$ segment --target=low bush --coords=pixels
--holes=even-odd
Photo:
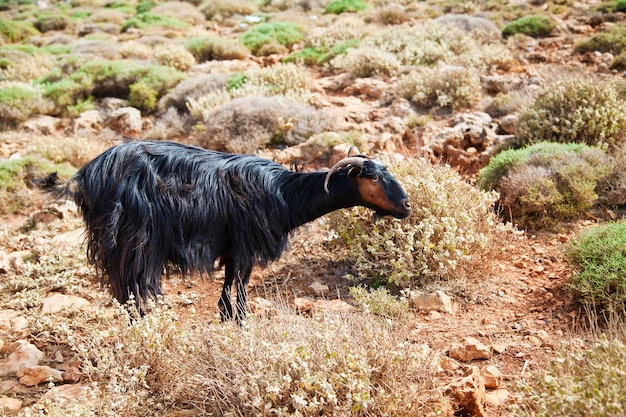
[[[402,319],[406,318],[409,312],[409,305],[408,301],[405,297],[397,298],[391,294],[385,287],[381,287],[369,290],[361,285],[356,287],[351,287],[349,290],[353,298],[353,302],[366,314],[373,314],[384,318],[393,319]]]
[[[258,149],[283,144],[294,145],[304,141],[314,134],[333,129],[334,119],[327,113],[308,105],[281,97],[246,96],[235,99],[209,112],[206,119],[203,132],[197,135],[197,141],[203,147],[238,153],[254,154]]]
[[[125,61],[90,61],[81,65],[69,76],[58,72],[53,72],[40,81],[45,90],[45,96],[56,103],[58,111],[62,111],[66,107],[83,101],[91,97],[115,97],[128,99],[131,105],[143,111],[150,112],[156,110],[159,99],[167,93],[167,91],[185,78],[183,74],[170,67],[155,65],[146,65]]]
[[[551,19],[549,17],[537,15],[525,16],[514,21],[505,26],[502,30],[502,36],[506,38],[519,33],[534,37],[541,37],[549,35],[556,27],[556,23]]]
[[[6,41],[10,43],[16,43],[24,40],[31,36],[38,35],[40,32],[30,23],[24,21],[14,20],[0,19],[0,34],[4,39]]]
[[[33,26],[41,32],[56,31],[60,31],[64,30],[69,26],[70,22],[69,18],[63,14],[57,13],[49,13],[40,16],[36,19]]]
[[[325,46],[313,47],[306,47],[299,51],[293,53],[284,58],[282,62],[301,62],[307,65],[322,65],[328,62],[337,56],[341,55],[346,53],[348,49],[357,46],[359,41],[358,39],[352,39],[329,48]]]
[[[481,80],[477,73],[465,67],[447,66],[442,65],[434,68],[418,67],[406,75],[399,77],[395,87],[396,94],[421,106],[429,108],[435,106],[454,109],[469,108],[480,99],[482,90]]]
[[[52,110],[54,105],[52,102],[44,98],[44,90],[39,86],[33,85],[29,83],[19,82],[2,82],[0,85],[0,128],[11,128],[24,121],[34,114],[46,114]]]
[[[122,26],[122,31],[126,31],[130,28],[144,29],[151,27],[162,27],[178,29],[186,29],[189,25],[185,22],[173,17],[155,14],[148,12],[138,14],[127,20]]]
[[[522,228],[555,228],[563,221],[574,219],[592,208],[598,198],[596,186],[611,173],[613,165],[612,160],[601,149],[581,144],[567,144],[542,142],[519,150],[506,150],[493,157],[487,166],[480,170],[477,179],[478,186],[485,190],[495,190],[500,194],[499,203],[502,214]]]
[[[350,12],[356,12],[364,10],[367,8],[367,4],[362,0],[332,0],[326,5],[325,9],[325,13],[334,14],[340,14]]]
[[[292,23],[286,22],[273,22],[271,23],[262,23],[253,27],[241,35],[239,41],[255,55],[262,56],[280,52],[287,52],[292,45],[303,40],[304,35],[301,27]]]
[[[556,359],[552,360],[548,370],[536,372],[530,380],[520,383],[517,388],[519,403],[513,411],[513,415],[518,417],[537,416],[566,417],[585,417],[589,416],[620,417],[626,414],[626,397],[622,394],[626,388],[626,346],[622,341],[600,338],[597,342],[587,344],[584,348],[567,346],[560,349]]]
[[[4,215],[9,214],[20,213],[24,210],[28,210],[36,199],[27,189],[35,187],[33,180],[36,178],[42,177],[52,172],[57,172],[62,176],[66,178],[72,175],[76,169],[68,164],[54,164],[37,156],[29,156],[31,155],[20,158],[0,161],[0,214]]]
[[[613,26],[609,26],[609,28],[603,31],[598,32],[589,38],[580,41],[575,44],[575,51],[579,53],[594,52],[594,51],[607,52],[618,55],[626,51],[626,25],[620,24]]]
[[[570,286],[581,300],[594,306],[614,312],[623,312],[626,306],[626,220],[621,220],[592,228],[583,232],[569,242],[565,249],[566,255],[574,270]]]
[[[153,56],[159,65],[169,66],[179,71],[185,71],[196,63],[194,56],[182,45],[174,43],[169,43],[155,47],[153,54]]]
[[[218,37],[208,36],[191,38],[185,42],[185,46],[189,52],[193,55],[198,62],[203,62],[213,60],[222,60],[243,59],[249,56],[250,52],[246,47],[234,41]]]
[[[522,144],[532,144],[544,141],[606,146],[610,148],[618,148],[623,145],[626,126],[626,102],[620,95],[615,85],[609,82],[592,81],[583,77],[579,79],[568,79],[548,85],[536,98],[532,105],[520,113],[516,125],[515,134]]]
[[[452,280],[456,277],[477,278],[489,273],[491,265],[495,265],[505,241],[512,237],[514,230],[500,223],[493,209],[498,194],[491,192],[483,192],[463,181],[459,174],[447,166],[433,165],[421,159],[412,159],[393,164],[390,169],[406,190],[413,209],[411,216],[403,220],[388,219],[372,222],[367,219],[371,214],[367,209],[361,208],[332,212],[329,218],[329,224],[338,234],[344,246],[348,247],[351,263],[359,277],[389,282],[404,287],[424,285],[438,279]]]
[[[199,9],[205,16],[209,20],[220,22],[232,16],[237,14],[245,16],[253,14],[256,10],[256,8],[253,3],[245,0],[210,0],[203,2]]]

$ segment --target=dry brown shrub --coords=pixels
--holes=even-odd
[[[318,110],[311,106],[281,97],[269,97],[254,96],[237,98],[210,112],[203,126],[205,130],[196,136],[197,142],[203,147],[237,153],[245,153],[252,154],[265,147],[284,143],[290,145],[301,143],[314,134],[332,129],[335,120],[326,111]]]

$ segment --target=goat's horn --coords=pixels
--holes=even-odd
[[[324,189],[327,194],[329,193],[328,185],[331,175],[338,171],[339,169],[349,165],[354,165],[363,168],[364,163],[370,158],[360,156],[351,157],[345,158],[337,162],[328,172],[325,179],[324,185]]]
[[[346,156],[350,157],[353,156],[357,156],[361,155],[359,150],[357,146],[355,145],[350,146],[350,147],[348,151],[348,155]],[[354,155],[352,155],[352,154],[354,150]]]

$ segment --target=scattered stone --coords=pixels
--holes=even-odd
[[[313,309],[312,311],[315,313],[323,313],[325,312],[330,313],[341,314],[353,312],[355,309],[354,307],[342,300],[338,299],[332,300],[318,300],[314,302]]]
[[[0,330],[11,331],[15,323],[15,320],[21,315],[17,311],[10,309],[4,309],[0,311]],[[0,347],[0,352],[2,351],[2,347]]]
[[[294,306],[295,307],[297,312],[302,313],[310,313],[314,307],[314,303],[311,299],[307,298],[306,298],[296,297],[293,302]]]
[[[45,366],[32,366],[34,367],[23,368],[16,373],[20,383],[27,386],[34,386],[46,382],[63,382],[63,374],[61,371]]]
[[[330,290],[328,286],[317,281],[314,281],[313,283],[308,286],[308,288],[312,289],[316,294],[321,295],[326,295],[328,294]]]
[[[74,230],[57,235],[52,238],[52,242],[58,245],[78,246],[82,245],[84,233],[84,228],[79,228]]]
[[[446,294],[443,291],[439,290],[429,294],[419,291],[411,291],[409,298],[409,304],[415,309],[423,311],[436,311],[455,315],[458,310],[458,303],[452,300],[451,297]]]
[[[63,372],[63,381],[69,383],[76,383],[81,381],[83,376],[83,375],[79,370],[78,368],[72,366]]]
[[[141,112],[137,109],[133,107],[122,107],[112,112],[106,123],[111,130],[126,137],[138,138],[142,131],[142,125]]]
[[[64,385],[56,386],[46,392],[41,398],[38,402],[42,403],[48,400],[52,400],[53,399],[62,403],[63,403],[80,399],[83,395],[85,390],[84,386],[80,384],[68,384]]]
[[[46,115],[36,115],[25,121],[22,125],[24,129],[31,132],[38,133],[45,135],[50,135],[56,132],[61,122],[58,118]]]
[[[278,312],[273,302],[269,300],[262,297],[256,297],[250,301],[249,305],[250,307],[250,311],[257,315],[261,316],[270,317],[275,316]]]
[[[459,369],[460,369],[461,365],[455,360],[447,356],[442,356],[440,357],[439,364],[441,368],[441,369],[449,371],[455,371]]]
[[[104,119],[102,113],[98,110],[87,110],[79,115],[73,122],[74,133],[78,135],[81,134],[91,134],[100,132],[104,126]]]
[[[454,343],[450,346],[449,355],[450,357],[464,362],[467,362],[478,359],[490,359],[492,356],[490,348],[478,340],[471,337],[466,337],[463,341]]]
[[[22,401],[18,399],[5,396],[0,396],[0,412],[5,413],[17,413],[22,407]]]
[[[54,314],[66,309],[74,311],[83,310],[89,307],[92,304],[87,300],[81,297],[70,295],[56,293],[49,296],[42,301],[42,313]]]
[[[13,349],[12,353],[0,363],[0,377],[11,376],[16,374],[21,369],[29,367],[37,366],[44,357],[44,354],[34,345],[26,341],[21,340],[13,344],[11,344]]]
[[[481,370],[481,377],[483,381],[486,388],[491,389],[495,389],[499,388],[503,380],[503,376],[500,370],[496,366],[492,365],[488,365]]]
[[[493,344],[491,347],[494,353],[501,354],[505,352],[507,348],[507,346],[503,344]]]
[[[13,379],[9,379],[9,380],[0,381],[0,394],[4,394],[10,392],[19,384],[17,380]]]
[[[497,407],[506,404],[511,393],[506,389],[496,389],[498,390],[490,391],[485,393],[485,401],[492,406]]]
[[[476,417],[486,417],[484,408],[485,398],[485,388],[476,366],[466,366],[463,368],[464,374],[460,379],[454,381],[444,388],[444,395],[449,398],[452,403],[455,410],[455,415],[460,415]]]

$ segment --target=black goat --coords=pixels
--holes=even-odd
[[[289,233],[295,228],[334,210],[360,205],[373,209],[379,216],[390,215],[399,218],[407,217],[411,211],[407,196],[398,182],[381,163],[363,156],[349,157],[339,162],[327,172],[298,173],[290,171],[278,164],[257,157],[222,153],[170,142],[138,141],[118,145],[108,150],[81,168],[65,185],[56,187],[57,197],[67,196],[77,203],[86,224],[88,260],[108,276],[113,295],[121,303],[127,302],[132,294],[140,307],[140,300],[161,294],[160,280],[164,267],[175,265],[185,274],[191,271],[210,274],[219,258],[219,267],[225,266],[225,279],[219,304],[222,320],[231,319],[244,320],[246,313],[246,287],[254,264],[263,264],[278,258],[285,249]],[[237,312],[233,312],[230,293],[234,281],[237,289]]]

